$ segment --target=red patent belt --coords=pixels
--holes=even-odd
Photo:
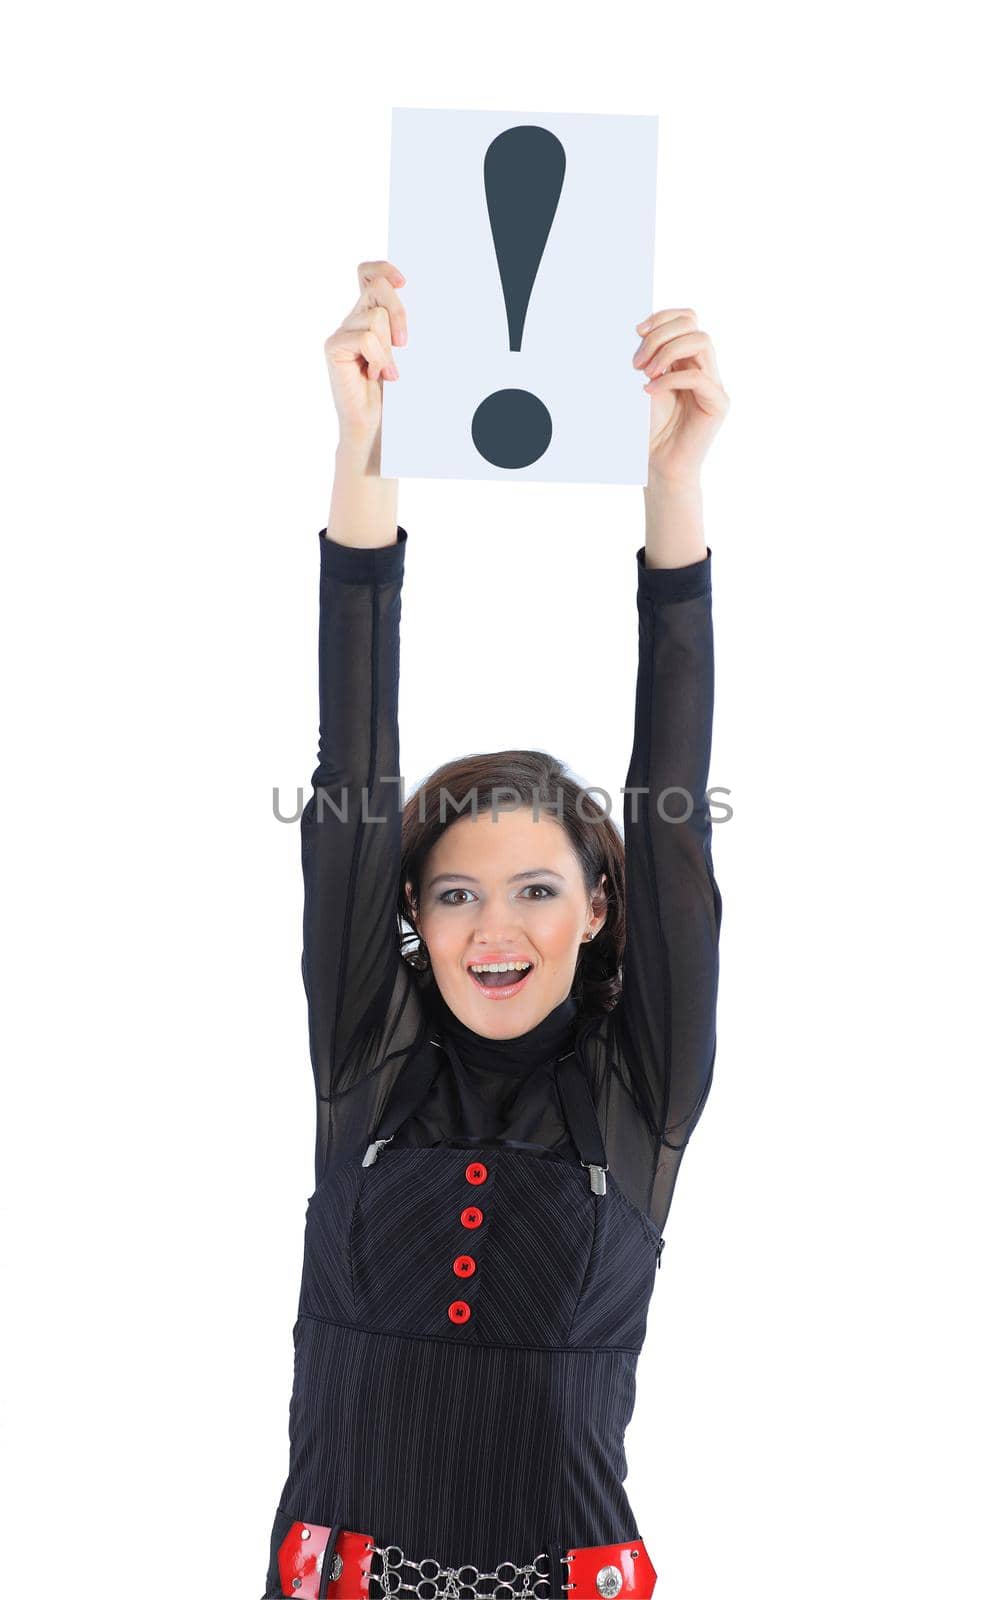
[[[308,1600],[365,1600],[369,1595],[370,1568],[376,1544],[372,1535],[341,1529],[332,1545],[330,1527],[298,1521],[289,1529],[278,1550],[278,1567],[282,1596]],[[606,1597],[628,1596],[633,1600],[651,1600],[657,1575],[641,1539],[569,1550],[561,1558],[567,1569],[560,1581],[573,1600],[602,1600]],[[545,1576],[538,1573],[539,1581],[550,1585]]]

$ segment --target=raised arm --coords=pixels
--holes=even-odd
[[[624,798],[626,929],[622,994],[612,1017],[634,1088],[661,1143],[681,1151],[698,1120],[711,1084],[716,1046],[718,947],[722,905],[713,870],[711,822],[706,794],[711,750],[714,683],[710,553],[704,539],[700,474],[703,459],[729,408],[712,343],[689,308],[655,312],[636,327],[642,338],[632,363],[644,372],[652,402],[648,478],[645,491],[646,541],[637,553],[638,665],[633,749]],[[669,1164],[667,1184],[673,1183],[678,1163]]]
[[[301,853],[304,887],[302,974],[308,1003],[310,1050],[317,1094],[316,1181],[321,1181],[331,1134],[330,1100],[343,1085],[353,1047],[366,1034],[387,996],[401,960],[396,937],[395,906],[399,879],[402,799],[397,716],[401,595],[407,534],[397,523],[398,480],[380,478],[382,381],[398,377],[391,346],[407,341],[406,316],[397,291],[405,277],[389,261],[369,260],[358,263],[359,298],[324,346],[340,433],[328,526],[320,535],[319,690],[319,761],[301,821]]]
[[[301,818],[301,850],[304,890],[302,973],[307,997],[311,1056],[319,1104],[319,1156],[324,1158],[322,1105],[337,1089],[337,1073],[387,997],[399,960],[395,910],[400,864],[401,783],[398,730],[399,633],[406,530],[398,526],[394,543],[372,548],[350,547],[320,534],[319,701],[319,763],[312,776],[312,791]]]
[[[623,1052],[659,1139],[679,1147],[688,1139],[708,1092],[713,1070],[721,899],[713,873],[709,809],[706,797],[711,744],[714,681],[710,575],[712,555],[685,567],[650,569],[644,548],[637,552],[639,635],[634,740],[624,799],[626,930],[622,994],[614,1014]]]

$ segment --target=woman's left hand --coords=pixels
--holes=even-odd
[[[725,417],[730,403],[721,383],[712,342],[707,334],[697,328],[696,312],[686,309],[656,311],[636,327],[644,337],[632,361],[650,380],[644,387],[651,397],[649,478],[689,487],[698,483],[700,467],[713,438]]]

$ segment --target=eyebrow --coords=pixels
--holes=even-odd
[[[481,881],[472,876],[458,873],[443,873],[435,875],[426,888],[431,889],[438,883],[442,881],[457,881],[476,884]],[[508,881],[513,882],[539,875],[547,875],[565,881],[562,875],[552,869],[543,868],[529,869],[512,875]]]

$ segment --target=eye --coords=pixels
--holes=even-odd
[[[467,903],[462,901],[458,901],[450,897],[461,894],[470,894],[469,890],[458,887],[441,893],[438,898],[441,904],[454,906]],[[537,891],[537,898],[551,898],[556,896],[556,891],[543,884],[526,885],[523,893],[533,898],[529,891]]]

